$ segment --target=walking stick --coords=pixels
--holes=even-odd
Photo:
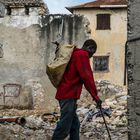
[[[105,126],[107,130],[108,135],[110,140],[112,140],[111,137],[107,124],[105,119],[101,106],[100,108],[101,114],[103,118],[105,125]]]

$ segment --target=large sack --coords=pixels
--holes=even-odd
[[[73,51],[75,47],[74,45],[64,45],[62,46],[57,49],[56,56],[53,62],[47,65],[47,73],[51,82],[54,86],[55,87],[57,88],[63,77],[63,75],[67,66],[69,62]]]

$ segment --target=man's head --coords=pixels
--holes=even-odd
[[[85,41],[82,48],[83,49],[87,51],[88,51],[89,55],[90,59],[94,53],[95,53],[97,49],[97,45],[95,41],[93,39],[89,39]]]

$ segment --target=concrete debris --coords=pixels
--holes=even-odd
[[[47,140],[51,139],[51,137],[56,126],[56,123],[60,116],[59,112],[46,113],[40,112],[34,112],[26,111],[24,110],[22,114],[20,110],[20,115],[26,114],[27,115],[26,119],[26,123],[23,127],[15,123],[8,123],[0,124],[0,139],[6,140],[9,139],[20,140],[24,139],[29,140]],[[104,91],[108,91],[107,92],[112,95],[110,97],[106,96],[104,98],[102,107],[104,108],[103,112],[108,126],[111,134],[112,140],[127,140],[127,108],[127,92],[122,89],[108,83],[105,83],[110,86],[108,86],[104,85]],[[80,135],[81,133],[81,140],[109,140],[108,136],[103,119],[100,114],[99,110],[97,108],[96,110],[96,105],[93,101],[89,102],[90,95],[85,94],[86,96],[81,99],[78,103],[78,106],[77,113],[79,117],[81,124]],[[13,110],[14,114],[16,114],[16,110]],[[117,89],[112,89],[112,87],[116,88]],[[109,115],[104,114],[107,112]],[[107,88],[111,89],[109,90],[105,89]],[[99,82],[102,83],[104,82]],[[3,114],[4,115],[7,113]]]
[[[104,115],[110,131],[111,132],[111,136],[113,140],[127,140],[127,116],[127,92],[122,88],[118,86],[110,84],[109,82],[105,81],[100,81],[96,83],[99,93],[103,101],[102,107],[105,109],[109,109],[111,112],[110,118],[106,115],[104,113]],[[93,114],[92,119],[86,119],[92,114],[88,112],[90,112],[92,108],[92,112],[98,112],[98,111],[93,103],[93,101],[90,101],[90,95],[85,95],[86,99],[83,97],[82,101],[79,102],[80,109],[79,107],[78,110],[78,114],[80,118],[81,124],[81,133],[87,137],[87,138],[92,139],[96,138],[100,140],[107,140],[108,138],[107,132],[105,126],[103,119],[103,118],[95,113],[92,113]],[[86,102],[86,105],[83,107],[81,103]],[[104,97],[101,96],[104,94]]]
[[[48,122],[44,122],[41,118],[40,116],[28,116],[30,117],[26,117],[26,119],[27,123],[23,127],[14,123],[10,123],[0,124],[0,139],[5,140],[9,140],[7,139],[14,140],[25,140],[23,139],[30,140],[49,140],[51,137],[54,127],[53,125]]]
[[[99,95],[103,96],[102,97],[102,98],[106,98],[116,94],[116,93],[120,93],[123,92],[124,89],[120,86],[113,84],[112,85],[109,81],[103,80],[99,81],[96,81],[96,84]]]

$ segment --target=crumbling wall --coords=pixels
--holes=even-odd
[[[140,138],[140,16],[139,12],[140,2],[139,0],[129,0],[128,17],[128,40],[130,40],[128,43],[127,53],[128,67],[128,96],[129,94],[128,101],[128,120],[129,136],[129,140],[139,140]]]
[[[74,44],[78,46],[76,47],[81,47],[85,40],[89,38],[90,34],[88,32],[88,24],[89,24],[87,19],[82,16],[72,15],[61,15],[57,14],[59,15],[49,15],[43,18],[42,22],[43,26],[42,30],[44,31],[44,34],[46,38],[46,44],[48,53],[49,52],[47,57],[50,62],[54,57],[54,53],[56,48],[56,45],[52,44],[52,42],[57,40],[61,45],[66,44]]]
[[[44,56],[46,55],[46,46],[41,45],[41,27],[38,25],[33,25],[29,27],[22,29],[21,29],[14,27],[9,27],[2,25],[0,27],[1,34],[0,35],[0,42],[2,47],[3,57],[0,58],[0,74],[1,94],[2,98],[1,101],[1,105],[6,106],[25,108],[31,107],[31,102],[35,103],[34,100],[36,100],[36,95],[40,101],[39,97],[44,99],[45,95],[45,93],[44,95],[45,89],[42,88],[43,91],[40,91],[41,85],[38,85],[41,78],[47,75],[45,71],[46,67],[46,61]],[[17,90],[14,85],[10,87],[4,91],[3,86],[6,84],[10,84],[19,84],[23,87],[22,88],[17,95],[14,95],[14,90]],[[39,103],[45,106],[41,107],[48,106],[43,101]],[[34,94],[31,96],[35,97],[34,99],[28,97],[32,95],[30,94]],[[26,93],[24,95],[24,93],[26,89]],[[36,90],[33,89],[36,88]],[[32,106],[34,106],[33,103]],[[46,101],[47,102],[48,98]]]
[[[47,76],[46,71],[46,65],[51,61],[54,56],[55,49],[56,47],[51,42],[58,39],[62,34],[63,38],[63,43],[76,43],[80,48],[83,43],[90,35],[86,32],[87,28],[86,23],[87,25],[87,20],[80,16],[66,15],[48,15],[42,18],[42,28],[39,21],[38,24],[36,24],[28,26],[21,22],[23,17],[14,22],[6,24],[6,20],[0,24],[0,106],[3,110],[3,108],[24,108],[22,109],[28,108],[40,110],[51,110],[55,108],[57,104],[55,97],[55,89],[51,84]],[[18,27],[17,23],[21,23]]]

